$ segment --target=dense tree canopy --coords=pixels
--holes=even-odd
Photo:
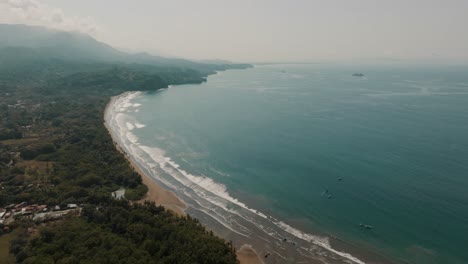
[[[69,62],[61,60],[23,60],[10,65],[0,64],[0,207],[21,202],[57,205],[72,203],[84,205],[81,216],[47,224],[35,235],[21,235],[11,241],[11,251],[19,263],[237,263],[233,246],[209,232],[194,218],[176,216],[160,207],[149,203],[142,205],[132,204],[126,200],[115,202],[110,193],[124,186],[127,190],[126,199],[139,200],[148,191],[141,179],[121,153],[117,151],[111,138],[103,123],[104,109],[110,98],[123,92],[134,90],[157,90],[170,84],[199,83],[205,81],[206,75],[193,69],[164,68],[137,64],[114,64]]]
[[[232,245],[214,236],[212,232],[208,232],[198,221],[187,217],[178,217],[151,203],[147,203],[143,205],[130,205],[126,203],[118,202],[108,206],[97,208],[89,205],[84,209],[83,218],[70,218],[59,224],[53,224],[41,230],[39,235],[33,238],[28,245],[17,253],[17,260],[23,263],[168,263],[237,263]]]

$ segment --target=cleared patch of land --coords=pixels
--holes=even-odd
[[[25,138],[21,139],[12,139],[0,141],[0,143],[5,145],[10,146],[26,144],[31,143],[40,139],[41,138]]]

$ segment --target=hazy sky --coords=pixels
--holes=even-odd
[[[341,60],[357,58],[379,58],[420,59],[435,58],[468,60],[468,0],[172,0],[168,1],[148,0],[81,0],[77,1],[57,0],[0,0],[0,23],[20,23],[44,25],[63,29],[84,31],[103,41],[120,48],[170,55],[194,59],[226,59],[243,62]]]

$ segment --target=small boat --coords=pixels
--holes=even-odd
[[[359,226],[363,228],[371,230],[369,229],[373,229],[373,226],[365,224],[360,223]]]
[[[364,77],[364,74],[362,73],[353,73],[352,76],[355,77]]]
[[[331,195],[328,195],[327,198],[330,199],[334,196]]]
[[[343,179],[342,178],[338,178],[338,181],[342,181]]]
[[[323,196],[329,193],[328,189],[324,189],[326,190],[322,192],[321,196]]]

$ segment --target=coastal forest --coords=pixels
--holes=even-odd
[[[149,202],[135,203],[147,193],[147,188],[126,159],[116,148],[103,122],[104,110],[111,97],[129,91],[155,91],[173,84],[200,83],[206,81],[206,76],[220,70],[245,68],[250,65],[197,63],[181,59],[170,59],[143,54],[126,54],[82,34],[55,31],[42,28],[19,25],[0,25],[0,210],[18,204],[39,204],[60,208],[75,204],[81,208],[80,213],[65,216],[61,219],[38,224],[27,217],[17,219],[8,225],[0,224],[0,245],[8,244],[8,249],[0,249],[0,259],[16,263],[238,263],[232,244],[217,237],[190,216],[177,216],[163,207]],[[122,187],[126,189],[125,200],[114,200],[111,193]]]

